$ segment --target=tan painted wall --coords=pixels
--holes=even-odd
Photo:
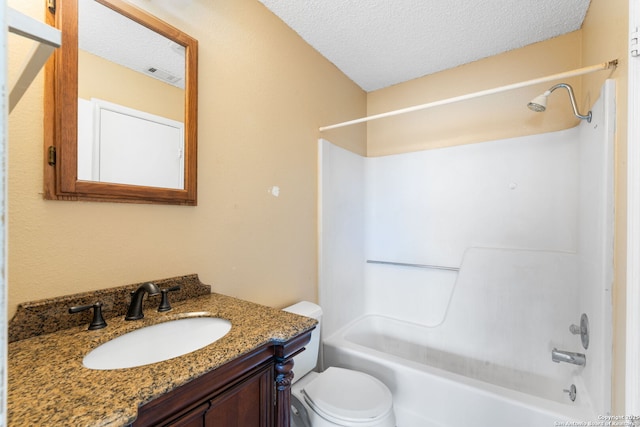
[[[627,50],[629,13],[627,0],[591,0],[590,7],[582,29],[583,37],[582,49],[583,61],[587,64],[618,58],[620,63],[612,76],[616,81],[616,131],[615,154],[616,158],[615,181],[615,245],[613,298],[614,332],[613,414],[624,414],[625,360],[626,282],[626,244],[627,222],[626,215],[627,205],[626,190],[627,159],[628,93],[628,55]],[[582,99],[586,99],[589,104],[595,102],[606,74],[599,73],[583,77],[583,90]]]
[[[576,125],[577,121],[566,107],[566,100],[560,96],[549,97],[548,112],[544,114],[531,112],[526,106],[529,101],[549,88],[552,83],[547,83],[398,116],[368,122],[368,156],[375,156],[492,140],[558,130]],[[581,33],[577,31],[569,34],[451,69],[369,93],[368,98],[368,115],[377,114],[512,84],[581,67]],[[574,78],[566,80],[579,93],[581,80]]]
[[[96,98],[163,117],[182,122],[184,121],[185,92],[181,89],[97,56],[83,50],[79,50],[78,67],[79,71],[78,88],[78,97],[88,100]]]
[[[626,234],[626,164],[627,124],[627,44],[628,0],[592,0],[582,29],[573,33],[428,76],[369,93],[367,101],[369,115],[380,113],[527,80],[619,58],[619,65],[615,71],[606,71],[567,80],[575,89],[580,111],[584,112],[596,102],[605,79],[612,78],[616,80],[616,210],[614,301],[614,336],[613,413],[624,414],[624,377]],[[525,106],[528,101],[548,88],[550,83],[464,102],[368,123],[368,156],[375,156],[548,132],[574,126],[577,122],[567,105],[566,95],[549,97],[548,111],[543,114],[530,112]]]
[[[199,207],[80,202],[48,201],[42,200],[43,82],[41,74],[9,118],[8,270],[9,318],[20,302],[197,272],[203,282],[212,285],[214,291],[280,307],[300,299],[317,300],[316,180],[318,126],[366,114],[366,94],[311,48],[256,0],[227,0],[182,2],[137,0],[132,2],[199,39],[199,162],[198,173]],[[32,45],[13,35],[10,41],[10,82]],[[42,0],[9,0],[9,6],[42,20],[45,4]],[[351,132],[344,146],[356,151],[365,152],[365,131]],[[280,188],[279,198],[268,192],[274,185]]]

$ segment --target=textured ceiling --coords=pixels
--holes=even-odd
[[[367,92],[454,67],[580,29],[591,0],[259,0],[305,40]]]
[[[158,79],[175,86],[184,89],[185,77],[185,67],[184,48],[161,35],[150,30],[92,0],[80,0],[79,5],[79,48],[85,50],[110,61]],[[158,70],[154,73],[149,72],[149,67]]]

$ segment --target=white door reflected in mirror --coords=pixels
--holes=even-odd
[[[78,179],[88,181],[184,190],[184,147],[185,47],[93,0],[80,0],[78,32]]]
[[[184,123],[97,99],[87,100],[78,98],[78,179],[92,181],[180,189],[184,189]]]

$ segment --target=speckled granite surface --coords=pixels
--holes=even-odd
[[[143,282],[123,286],[75,294],[25,303],[20,304],[14,316],[9,323],[8,332],[8,341],[11,342],[57,331],[84,324],[88,325],[92,317],[92,311],[87,311],[70,315],[67,310],[73,306],[89,305],[99,301],[103,303],[102,312],[108,324],[108,317],[122,316],[126,313],[130,299],[130,292],[136,290]],[[162,289],[180,285],[182,290],[170,294],[170,301],[180,301],[211,293],[211,286],[202,284],[196,274],[151,281]],[[144,298],[144,309],[156,309],[160,301],[160,296]]]
[[[146,309],[144,319],[137,321],[124,321],[123,317],[107,319],[109,325],[103,329],[88,332],[86,324],[10,343],[8,347],[8,393],[7,408],[8,426],[125,426],[136,418],[139,406],[224,364],[241,355],[272,341],[285,341],[314,327],[315,320],[230,297],[214,293],[183,301],[172,303],[174,309],[166,314]],[[174,359],[140,367],[119,370],[101,371],[87,369],[82,366],[83,355],[104,342],[137,328],[186,316],[196,312],[203,312],[208,316],[225,318],[231,321],[233,327],[226,336],[202,349]]]

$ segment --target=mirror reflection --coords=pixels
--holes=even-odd
[[[197,206],[197,101],[198,41],[187,34],[124,0],[64,0],[46,8],[46,22],[62,31],[62,43],[45,67],[45,125],[44,199],[168,204]]]
[[[78,0],[78,109],[77,176],[79,180],[180,189],[184,189],[185,145],[185,47],[93,0]]]

